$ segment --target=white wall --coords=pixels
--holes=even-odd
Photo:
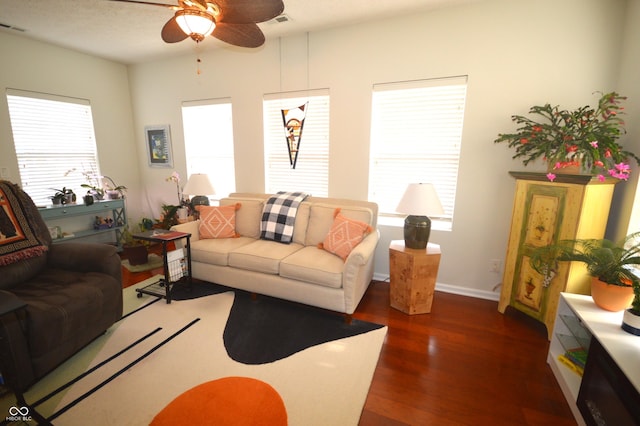
[[[0,53],[3,59],[0,86],[44,91],[92,99],[103,171],[135,189],[127,202],[141,214],[157,216],[161,202],[174,202],[175,187],[164,179],[174,170],[148,168],[143,131],[145,125],[167,124],[171,125],[175,169],[183,175],[186,170],[181,121],[181,101],[230,96],[233,103],[237,190],[242,191],[263,191],[262,96],[266,93],[329,87],[331,97],[330,196],[366,199],[367,195],[369,124],[371,86],[376,83],[467,74],[469,82],[453,232],[433,231],[431,241],[441,244],[443,254],[437,283],[440,288],[496,299],[494,288],[502,276],[488,271],[490,259],[504,259],[509,226],[514,184],[507,171],[524,169],[505,146],[492,144],[498,133],[512,129],[511,114],[525,114],[531,105],[551,102],[570,109],[596,101],[591,92],[616,90],[637,97],[638,51],[640,40],[632,29],[625,32],[625,26],[640,21],[639,0],[517,0],[489,0],[468,5],[318,32],[288,38],[268,40],[263,48],[247,51],[231,47],[201,54],[202,75],[196,75],[196,53],[178,58],[133,66],[127,70],[118,64],[0,34]],[[5,100],[0,101],[0,167],[7,163],[13,175],[17,176]],[[376,254],[376,276],[388,276],[388,241],[402,238],[401,227],[381,227],[382,238]],[[630,208],[623,203],[635,189],[635,182],[618,185],[615,222],[628,220]],[[630,102],[628,122],[639,123],[637,101]],[[636,54],[635,59],[621,59],[621,52]],[[626,138],[639,142],[638,129]]]
[[[469,86],[453,232],[432,231],[432,241],[440,244],[443,251],[438,286],[490,298],[498,296],[492,291],[502,276],[489,272],[489,259],[505,259],[514,183],[506,171],[523,168],[511,159],[512,151],[492,143],[499,132],[511,129],[510,114],[525,114],[531,105],[552,102],[571,108],[596,101],[593,91],[615,91],[626,2],[597,0],[531,1],[499,0],[329,30],[280,40],[268,40],[263,48],[249,53],[230,48],[202,55],[202,75],[195,75],[195,55],[131,67],[130,74],[137,137],[145,124],[171,123],[176,167],[182,173],[185,169],[179,104],[185,100],[231,96],[234,109],[237,189],[241,191],[263,191],[262,94],[311,88],[329,88],[331,97],[330,196],[366,199],[367,195],[368,153],[371,87],[375,83],[468,74]],[[402,238],[402,228],[381,226],[382,238],[376,256],[376,276],[388,276],[388,241]],[[146,168],[142,160],[142,176],[153,204],[172,193],[163,180],[165,173]],[[143,140],[138,140],[139,151],[143,149]]]
[[[26,90],[87,99],[91,102],[98,153],[102,173],[113,178],[117,184],[125,185],[130,189],[129,194],[132,199],[140,193],[138,160],[135,145],[127,66],[65,49],[0,32],[0,57],[2,61],[0,72],[0,87],[2,91],[0,98],[0,167],[6,168],[9,173],[8,179],[19,183],[20,179],[13,141],[5,90],[9,88]],[[141,213],[135,203],[127,203],[131,210],[128,215],[132,217],[139,217]],[[52,186],[55,187],[56,176],[51,176]]]

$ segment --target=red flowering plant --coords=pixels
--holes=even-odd
[[[550,170],[547,176],[552,182],[557,176],[552,171],[579,165],[582,171],[597,176],[600,181],[604,181],[606,176],[627,180],[630,172],[629,161],[632,158],[640,164],[640,158],[634,154],[625,150],[617,143],[617,139],[626,132],[622,118],[624,107],[620,105],[626,98],[614,92],[601,95],[596,109],[586,105],[573,111],[560,110],[558,106],[545,105],[531,107],[529,113],[541,117],[539,122],[525,116],[514,115],[510,118],[519,125],[515,133],[499,134],[494,143],[507,142],[509,147],[517,150],[513,158],[521,158],[525,166],[530,162],[540,158],[547,162]]]

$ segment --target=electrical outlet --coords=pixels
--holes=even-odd
[[[6,179],[9,178],[9,172],[7,167],[1,167],[0,170],[0,178]]]
[[[489,263],[489,272],[498,273],[500,273],[501,269],[501,260],[499,259],[491,259]]]

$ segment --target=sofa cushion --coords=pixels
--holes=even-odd
[[[249,244],[256,240],[246,237],[240,237],[236,238],[214,239],[202,239],[191,242],[191,259],[193,261],[223,266],[227,266],[228,264],[229,253],[245,245]]]
[[[226,206],[199,206],[198,210],[200,214],[199,231],[199,235],[201,239],[218,238],[231,238],[239,236],[236,230],[236,212],[241,206],[240,202],[235,204]]]
[[[303,246],[295,243],[285,244],[264,240],[256,240],[229,253],[229,266],[237,268],[272,274],[278,274],[281,260],[301,249]]]
[[[309,216],[312,203],[305,201],[299,205],[295,220],[293,238],[293,242],[300,244],[305,245],[306,235],[309,220]]]
[[[314,203],[311,207],[309,222],[307,228],[305,246],[315,246],[324,241],[332,226],[334,221],[334,216],[336,208],[340,207],[342,215],[348,218],[364,222],[370,226],[373,222],[373,213],[370,209],[363,207],[347,206],[343,206],[319,203]]]
[[[340,209],[336,209],[335,219],[332,226],[323,243],[319,243],[319,247],[346,260],[351,252],[363,239],[366,235],[372,231],[371,226],[364,222],[348,218],[340,214]]]
[[[341,288],[343,279],[344,262],[338,257],[328,252],[313,246],[307,246],[300,250],[283,259],[280,265],[280,276],[333,288]]]
[[[236,213],[236,232],[242,236],[258,239],[260,236],[260,222],[262,213],[264,206],[264,200],[255,198],[225,198],[220,201],[220,205],[223,206],[232,205],[240,202],[242,206]]]

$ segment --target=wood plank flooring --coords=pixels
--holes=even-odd
[[[510,308],[504,315],[498,312],[496,302],[436,292],[431,313],[410,316],[389,307],[389,284],[373,281],[353,317],[388,325],[388,332],[362,414],[360,425],[565,425],[576,425],[567,403],[546,362],[548,343],[544,327],[539,323]],[[131,285],[161,271],[153,271],[133,274],[123,269],[123,287]]]
[[[439,292],[435,294],[431,313],[410,316],[389,307],[389,283],[372,282],[353,318],[386,324],[389,328],[360,422],[363,425],[577,425],[546,360],[548,341],[544,326],[515,310],[509,309],[504,315],[499,313],[495,302]]]

